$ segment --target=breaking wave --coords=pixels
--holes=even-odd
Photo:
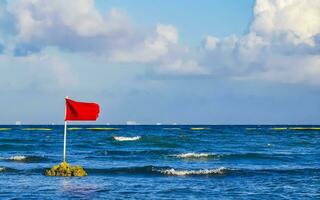
[[[12,156],[8,159],[10,160],[19,161],[26,160],[27,157],[22,155],[18,155],[16,156]]]
[[[185,153],[174,155],[178,158],[188,159],[189,158],[205,158],[214,157],[218,157],[220,156],[212,153],[197,153],[191,152],[193,153]]]
[[[108,175],[113,176],[126,175],[130,175],[137,176],[135,175],[150,176],[197,176],[212,177],[224,175],[240,176],[247,175],[254,175],[261,174],[265,175],[274,174],[284,174],[288,175],[292,174],[297,175],[309,174],[316,176],[320,176],[320,168],[286,168],[288,167],[264,168],[251,169],[249,168],[230,168],[224,167],[204,169],[183,169],[170,167],[148,166],[137,166],[135,167],[127,167],[105,168],[85,168],[85,169],[89,175]],[[24,170],[6,167],[2,166],[0,169],[0,173],[26,174],[42,174],[46,168],[35,168]]]
[[[172,169],[174,168],[164,170],[160,170],[161,173],[167,175],[181,176],[196,175],[222,175],[226,173],[227,172],[227,168],[223,167],[219,167],[221,168],[213,169],[209,169],[191,170],[180,170]]]
[[[15,162],[21,162],[32,163],[45,162],[49,160],[48,158],[41,156],[31,156],[19,155],[15,155],[7,158],[5,157],[0,157],[0,160],[5,160]]]
[[[117,141],[133,141],[141,139],[141,136],[127,137],[117,136],[113,136],[113,139]]]
[[[118,174],[147,175],[163,175],[182,176],[191,176],[212,175],[221,175],[225,174],[229,171],[228,169],[223,167],[214,169],[198,169],[194,170],[182,169],[175,169],[171,167],[165,167],[147,166],[144,166],[140,167],[126,167],[120,168],[98,169],[87,169],[85,170],[90,174],[97,174],[97,175],[101,174],[106,175],[104,174],[120,175]]]

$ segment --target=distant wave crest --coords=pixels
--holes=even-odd
[[[22,155],[14,155],[16,156],[12,156],[8,158],[2,157],[0,159],[3,160],[18,161],[26,160],[27,157]]]
[[[5,158],[7,157],[0,157],[1,160],[5,160],[15,162],[25,162],[30,163],[45,162],[49,160],[48,158],[41,156],[34,156],[30,155],[32,156],[19,155],[15,155],[13,156]]]
[[[141,136],[128,137],[118,136],[113,136],[113,139],[119,141],[133,141],[141,139]]]
[[[12,156],[8,159],[11,160],[19,161],[26,160],[27,157],[22,155],[15,155],[17,156]]]
[[[192,152],[190,153],[185,153],[174,155],[178,158],[182,158],[184,159],[191,158],[206,158],[214,156],[218,156],[218,155],[211,153],[196,153]]]
[[[209,169],[191,170],[178,170],[171,168],[173,169],[160,170],[161,173],[167,175],[181,176],[196,175],[222,175],[226,173],[227,172],[227,168],[223,167],[219,167],[221,168],[213,169]]]

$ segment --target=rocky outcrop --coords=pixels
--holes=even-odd
[[[72,166],[67,163],[68,162],[63,162],[60,164],[52,167],[52,168],[45,171],[45,175],[48,176],[76,176],[80,177],[85,176],[87,175],[86,171],[80,166]]]

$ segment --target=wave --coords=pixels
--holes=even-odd
[[[197,153],[191,152],[193,153],[185,153],[174,155],[178,158],[188,159],[189,158],[205,158],[214,157],[218,157],[220,156],[212,153]]]
[[[106,174],[118,175],[120,174],[147,175],[161,175],[183,176],[216,175],[221,175],[226,174],[229,170],[228,168],[222,167],[214,169],[197,169],[193,170],[185,169],[175,169],[171,167],[165,167],[147,166],[144,166],[140,167],[132,167],[101,169],[85,169],[88,173],[89,174],[97,174],[97,175],[101,174],[105,175]]]
[[[276,131],[288,130],[288,128],[286,127],[273,127],[275,128],[270,128],[270,130],[278,130]]]
[[[172,155],[178,158],[185,159],[205,159],[209,158],[224,159],[286,159],[291,158],[298,155],[294,154],[280,153],[250,153],[252,152],[244,153],[223,153],[219,154],[211,153],[199,153],[192,152],[188,153],[184,153]],[[271,144],[267,144],[270,145],[271,147]]]
[[[26,156],[18,155],[14,156],[12,156],[8,158],[2,157],[0,157],[0,160],[4,160],[15,161],[21,161],[26,159]]]
[[[190,130],[197,131],[205,130],[209,130],[211,128],[203,127],[194,127],[190,128]]]
[[[195,159],[203,160],[207,160],[211,159],[218,160],[216,159],[223,160],[252,160],[250,159],[259,160],[290,160],[295,159],[302,156],[301,154],[288,153],[282,152],[284,153],[271,153],[263,152],[257,153],[253,152],[235,153],[221,153],[199,152],[193,152],[181,153],[177,151],[173,150],[163,149],[155,149],[145,150],[103,150],[95,151],[95,155],[100,156],[122,157],[139,156],[164,156],[170,158],[184,159],[197,160]],[[130,141],[134,139],[128,139],[118,138],[114,140],[121,141]]]
[[[320,131],[320,127],[268,127],[270,128],[264,127],[247,127],[249,128],[245,128],[245,130],[268,130],[283,131],[287,131],[291,130],[298,131]]]
[[[33,163],[44,162],[49,161],[49,159],[45,157],[41,156],[31,156],[19,155],[15,155],[7,158],[4,157],[0,157],[0,160],[5,160],[14,162],[18,162]]]
[[[26,160],[27,157],[22,155],[16,155],[18,156],[13,156],[9,158],[9,160],[13,160],[18,161]]]
[[[160,170],[160,172],[166,175],[182,176],[195,175],[222,175],[227,173],[228,169],[224,167],[219,167],[221,168],[213,169],[209,169],[191,170],[180,170],[172,169],[174,168],[164,170]]]
[[[0,131],[6,131],[11,130],[11,128],[0,128]]]
[[[261,128],[259,128],[246,128],[246,130],[257,130]]]
[[[171,167],[164,167],[154,166],[149,166],[128,167],[110,168],[88,168],[84,167],[86,171],[89,175],[96,175],[98,176],[103,175],[116,176],[123,175],[127,175],[158,176],[191,176],[205,177],[226,176],[230,175],[235,176],[244,176],[265,175],[282,174],[286,176],[289,174],[296,175],[301,175],[306,174],[310,175],[319,176],[320,174],[320,168],[308,167],[294,167],[290,168],[286,167],[256,168],[235,168],[223,167],[204,169],[179,169]],[[0,169],[0,173],[27,174],[43,174],[47,168],[18,169],[2,166]]]
[[[50,128],[23,128],[20,130],[27,131],[51,131],[54,129]]]
[[[113,136],[113,139],[117,141],[135,141],[141,139],[141,136],[128,137],[118,136]]]
[[[10,173],[14,172],[15,173],[20,171],[18,170],[13,168],[5,167],[0,167],[0,173],[4,173],[9,172]]]
[[[68,130],[73,131],[83,130],[81,129],[83,128],[77,127],[72,127],[68,128]]]
[[[85,170],[89,173],[87,174],[98,175],[119,175],[123,174],[142,175],[155,175],[184,176],[197,176],[206,175],[204,176],[213,175],[221,175],[226,174],[229,170],[228,168],[222,167],[214,169],[200,169],[194,170],[180,169],[176,169],[168,167],[143,166],[141,167],[135,167],[113,168],[105,169],[85,168]],[[44,169],[37,168],[33,169],[23,170],[23,171],[11,168],[4,167],[0,167],[0,172],[8,172],[31,173],[41,173],[45,171],[45,167]]]
[[[305,131],[320,131],[320,127],[289,127],[290,130]]]

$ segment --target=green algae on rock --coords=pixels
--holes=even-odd
[[[86,176],[87,174],[85,170],[80,166],[72,166],[67,163],[68,162],[63,162],[59,165],[56,165],[52,167],[52,168],[45,171],[45,175],[48,176],[77,176],[81,177],[82,176]]]

